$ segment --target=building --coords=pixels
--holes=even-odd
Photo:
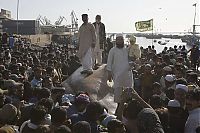
[[[11,11],[5,10],[6,9],[1,9],[0,16],[1,17],[8,18],[6,19],[11,19]]]
[[[17,34],[17,24],[18,26],[18,34],[23,35],[32,35],[39,34],[40,32],[40,26],[39,21],[33,20],[3,20],[2,23],[3,28],[3,32],[6,32],[10,34]]]
[[[0,33],[3,32],[3,25],[2,24],[3,20],[11,20],[11,11],[5,10],[6,9],[1,9],[0,16]]]

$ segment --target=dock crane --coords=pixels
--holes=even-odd
[[[52,25],[50,21],[46,16],[42,17],[43,16],[39,15],[36,20],[38,21],[43,25]]]
[[[56,26],[61,24],[63,21],[64,19],[67,23],[67,19],[63,16],[60,16],[56,22],[55,23]]]
[[[39,21],[42,25],[46,25],[44,23],[41,15],[39,15],[36,20]]]
[[[71,27],[72,25],[71,29],[72,27],[72,32],[74,32],[78,31],[78,18],[77,18],[75,13],[74,10],[72,10],[71,15],[71,24],[72,22]]]

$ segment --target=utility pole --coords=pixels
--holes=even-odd
[[[19,0],[17,0],[17,34],[18,36],[18,32],[19,28],[18,26],[19,14]]]
[[[193,4],[193,5],[195,8],[194,20],[193,29],[193,33],[194,35],[196,31],[195,28],[196,24],[195,26],[196,18],[196,7],[197,3]]]

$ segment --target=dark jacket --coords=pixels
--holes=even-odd
[[[100,22],[99,36],[99,40],[100,44],[105,44],[106,43],[106,39],[105,26],[104,24]],[[93,23],[93,24],[96,30],[96,22]]]

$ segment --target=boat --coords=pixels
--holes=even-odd
[[[166,42],[158,41],[158,44],[162,45],[166,45],[167,43]]]

